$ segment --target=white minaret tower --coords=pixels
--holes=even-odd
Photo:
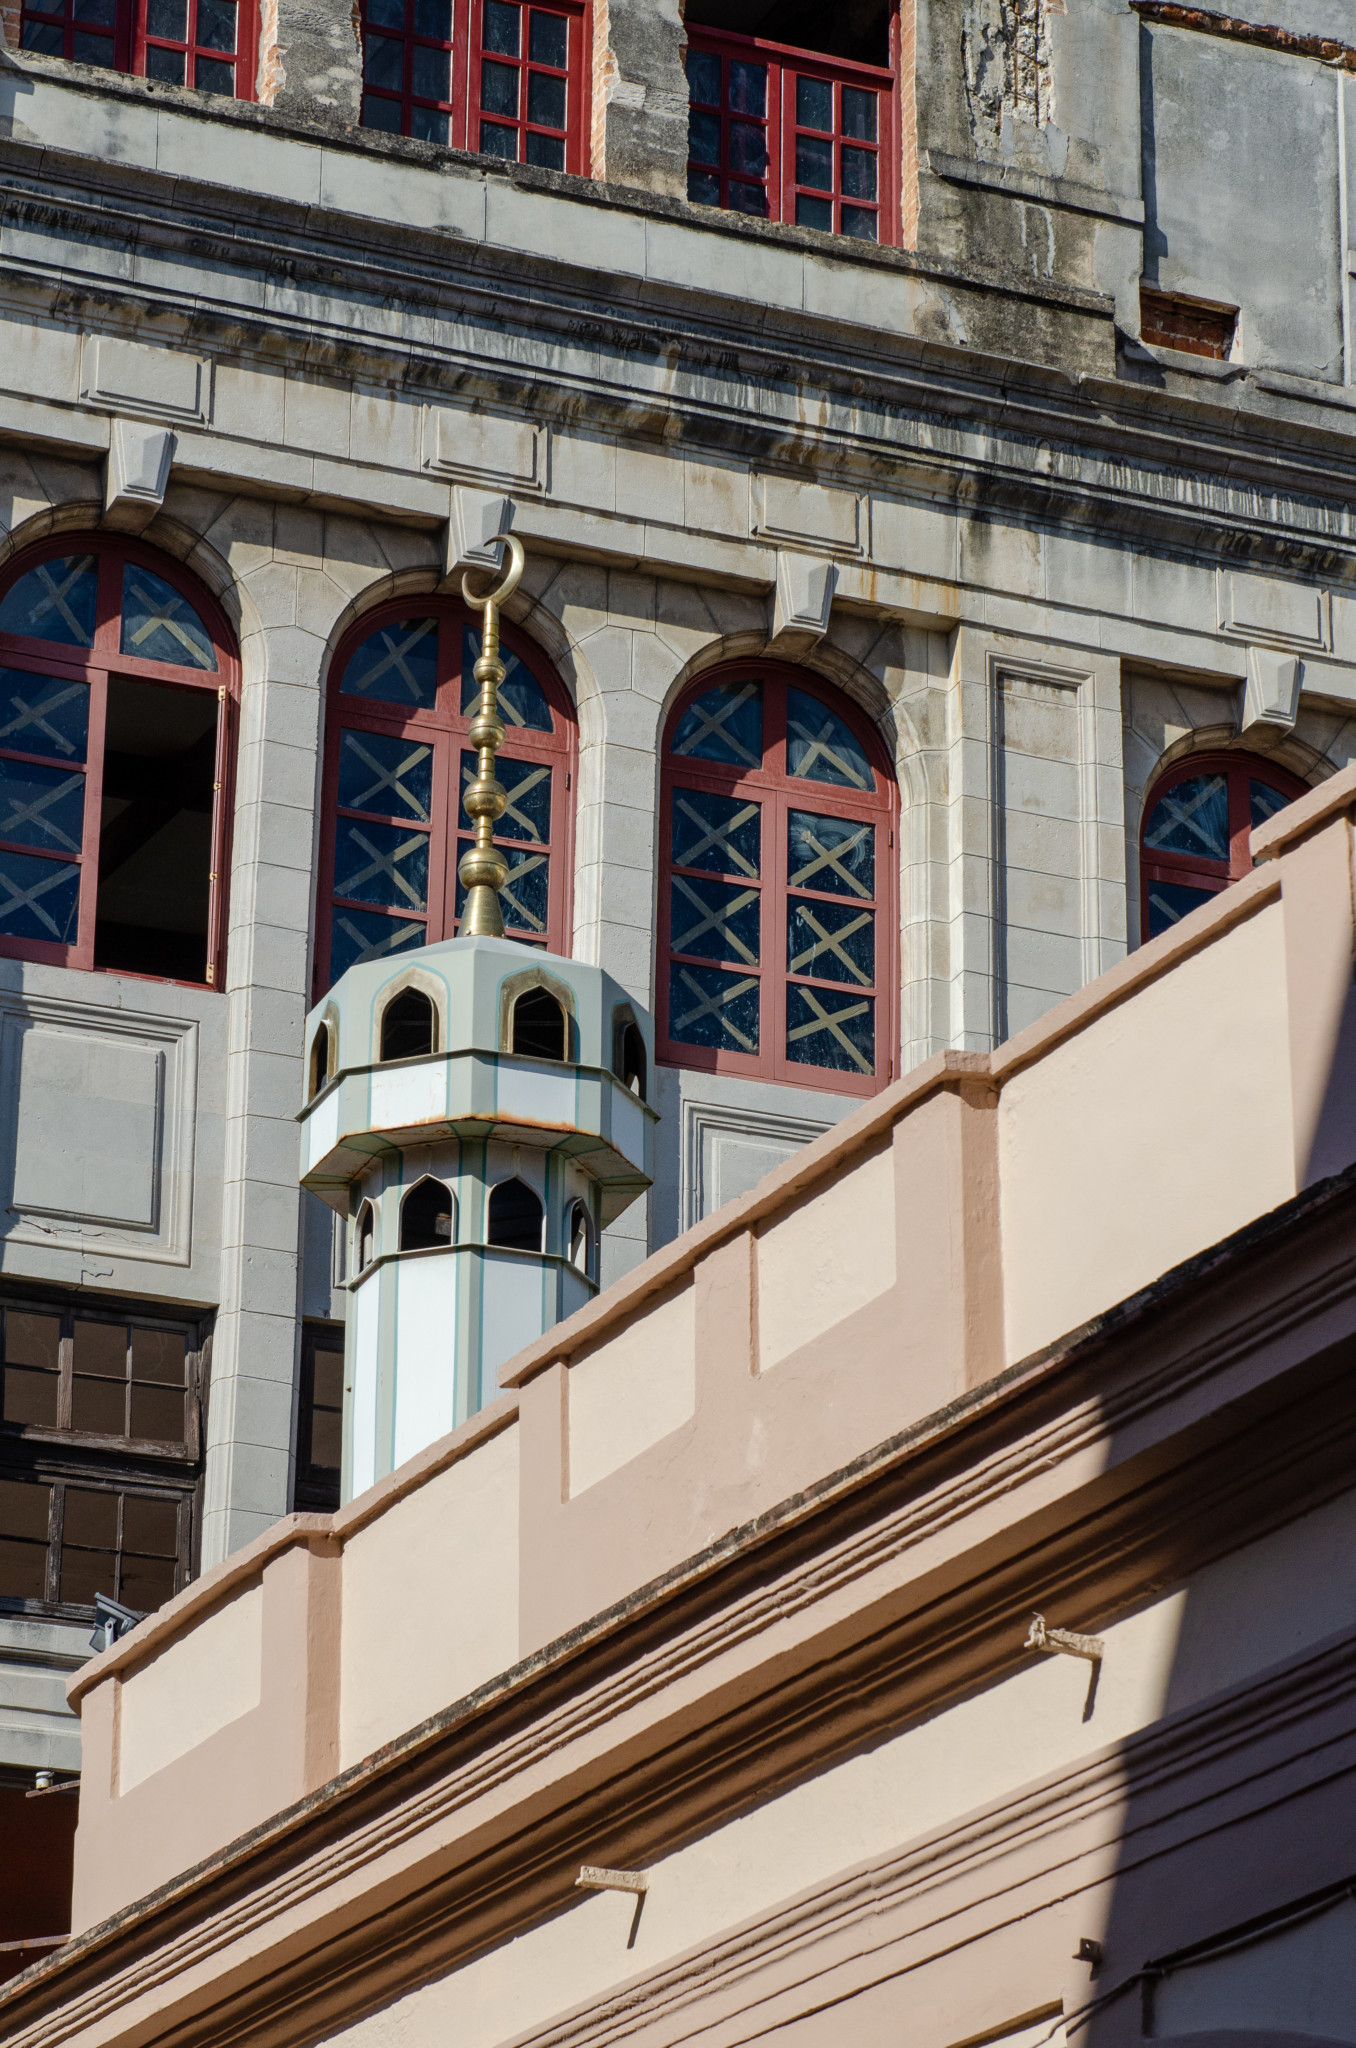
[[[522,574],[522,544],[509,535],[510,570],[487,596],[463,595],[484,610],[483,650],[474,670],[483,692],[469,735],[479,751],[478,774],[464,798],[478,835],[458,869],[468,895],[459,938],[350,968],[312,1012],[306,1024],[308,1099],[302,1113],[302,1182],[348,1220],[349,1240],[342,1497],[352,1498],[496,1396],[498,1366],[596,1293],[598,1233],[651,1183],[655,1114],[646,1099],[653,1049],[651,1018],[602,970],[504,938],[498,894],[508,868],[491,835],[506,800],[493,761],[505,731],[498,717],[498,607]]]

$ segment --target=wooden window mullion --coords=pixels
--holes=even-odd
[[[64,1527],[65,1482],[59,1478],[52,1481],[49,1509],[49,1534],[45,1584],[46,1588],[45,1599],[47,1605],[57,1605],[60,1592],[60,1564]]]

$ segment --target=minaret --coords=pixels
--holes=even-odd
[[[496,694],[505,674],[498,643],[498,609],[523,572],[522,543],[508,535],[509,568],[489,591],[478,595],[463,578],[463,597],[484,615],[482,651],[473,671],[482,691],[469,732],[479,763],[463,799],[477,836],[458,866],[467,894],[458,938],[350,967],[306,1019],[307,1100],[302,1113],[302,1181],[348,1221],[343,1497],[350,1499],[496,1397],[498,1366],[597,1292],[598,1234],[651,1184],[655,1114],[646,1099],[654,1045],[650,1016],[603,970],[504,937],[499,894],[508,866],[492,835],[507,801],[494,764],[504,733]]]

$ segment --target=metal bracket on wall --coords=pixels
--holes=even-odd
[[[1023,1647],[1051,1654],[1066,1654],[1082,1658],[1092,1662],[1100,1662],[1104,1655],[1104,1639],[1080,1634],[1059,1628],[1048,1628],[1042,1614],[1036,1612]]]

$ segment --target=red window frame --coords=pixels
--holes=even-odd
[[[1305,793],[1308,786],[1297,776],[1265,758],[1240,751],[1221,751],[1186,755],[1155,779],[1144,802],[1140,827],[1141,937],[1147,941],[1156,920],[1151,913],[1151,892],[1154,883],[1187,888],[1207,896],[1222,891],[1251,871],[1251,782],[1260,780],[1292,802]],[[1146,844],[1146,833],[1159,802],[1181,783],[1221,774],[1226,780],[1228,859],[1217,859],[1175,850],[1152,850]],[[1158,930],[1170,928],[1165,922]]]
[[[462,752],[469,752],[469,713],[463,713],[463,628],[480,629],[480,616],[455,599],[414,597],[387,603],[362,616],[341,641],[329,670],[314,980],[315,1000],[331,986],[331,946],[334,917],[343,910],[391,918],[394,925],[424,923],[426,944],[456,935],[457,863],[471,840],[471,829],[461,810],[458,783]],[[513,763],[536,763],[553,769],[548,838],[531,842],[496,831],[495,840],[513,860],[529,843],[549,859],[546,929],[537,935],[515,925],[506,905],[506,935],[560,954],[569,954],[573,871],[574,789],[577,764],[577,728],[573,703],[539,647],[501,619],[501,645],[525,664],[545,695],[554,723],[550,734],[506,721],[506,738],[499,751],[500,781],[508,787]],[[334,892],[337,828],[341,818],[426,833],[429,840],[427,913],[384,906]],[[340,734],[343,729],[429,744],[432,752],[432,792],[427,828],[415,824],[409,815],[339,805]],[[428,617],[437,620],[436,699],[433,708],[410,707],[341,690],[346,667],[363,642],[384,626]]]
[[[900,797],[891,762],[876,730],[851,701],[813,673],[775,662],[744,661],[713,668],[684,690],[665,723],[661,773],[656,1059],[666,1065],[745,1076],[832,1093],[874,1095],[896,1072],[898,1017],[897,829]],[[874,982],[859,989],[875,1003],[875,1070],[866,1074],[791,1060],[786,1053],[787,989],[794,984],[839,996],[850,991],[843,980],[792,972],[787,958],[788,816],[793,811],[866,821],[876,827],[873,898],[851,899],[874,912]],[[672,861],[674,792],[683,790],[756,800],[762,807],[758,966],[671,950],[671,884],[677,876],[712,882],[717,875]],[[670,1037],[670,970],[686,965],[759,978],[760,1026],[755,1055]],[[672,752],[682,718],[694,701],[720,685],[756,679],[763,684],[763,745],[761,767],[746,769]],[[786,707],[789,688],[809,694],[846,725],[865,753],[874,778],[871,793],[790,774],[786,766]],[[841,907],[846,897],[798,884],[795,899]]]
[[[364,47],[363,125],[508,161],[584,175],[588,168],[591,25],[589,0],[438,0],[362,0]],[[447,54],[448,96],[415,89],[416,51],[421,48]],[[372,42],[402,43],[400,87],[383,77]],[[549,23],[564,24],[565,62],[546,43],[555,39]],[[563,87],[561,119],[541,100],[552,97],[556,81]],[[501,31],[512,15],[517,17],[517,50]],[[442,37],[432,19],[436,7],[451,31]],[[508,72],[518,74],[512,94],[504,91]]]
[[[80,866],[78,940],[68,945],[0,934],[0,956],[144,979],[223,988],[224,959],[239,673],[232,632],[219,606],[199,583],[158,551],[120,537],[71,534],[51,538],[18,553],[0,575],[0,601],[18,580],[46,560],[86,555],[96,558],[98,579],[93,645],[88,649],[0,631],[0,668],[87,684],[90,690],[82,844],[78,856],[0,839],[0,851]],[[214,693],[218,702],[207,924],[206,971],[203,983],[95,963],[95,933],[104,766],[104,740],[108,684],[113,676]],[[218,667],[210,671],[136,657],[119,652],[123,567],[137,563],[163,580],[194,609],[211,639]],[[0,742],[0,757],[41,766],[76,766]]]
[[[21,10],[20,46],[34,54],[56,56],[225,97],[254,102],[257,96],[258,0],[236,0],[234,49],[215,48],[209,38],[219,31],[212,18],[221,14],[222,0],[96,0],[106,18],[100,20],[86,0],[25,0]],[[174,25],[167,17],[181,3],[183,8],[183,34],[173,34]]]
[[[720,124],[720,164],[688,155],[688,191],[693,202],[775,221],[809,226],[844,235],[844,208],[876,217],[877,234],[847,237],[893,246],[900,241],[897,61],[885,68],[827,57],[755,38],[695,27],[689,31],[689,53],[716,59],[721,67],[721,104],[692,98],[694,68],[689,60],[690,109],[698,113],[718,113]],[[740,62],[764,67],[768,76],[764,115],[731,108],[730,65]],[[874,140],[845,132],[843,91],[869,91],[877,100],[877,133]],[[845,149],[873,154],[876,159],[876,198],[844,191]],[[832,97],[832,126],[826,129],[812,122],[800,107],[799,81],[828,89]],[[761,173],[740,163],[740,125],[763,129],[766,137],[766,169]],[[802,177],[809,151],[826,140],[830,145],[832,186],[811,185]],[[719,199],[697,197],[697,188],[714,170],[719,187]],[[897,42],[897,15],[891,22],[892,50]],[[829,218],[798,218],[812,211],[819,216],[827,205]]]

